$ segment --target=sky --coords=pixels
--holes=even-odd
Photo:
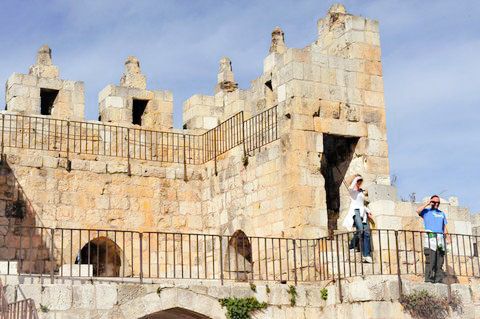
[[[0,0],[0,81],[5,81],[12,72],[26,73],[40,45],[47,44],[53,49],[53,62],[59,67],[62,79],[85,81],[86,117],[95,120],[98,115],[97,93],[109,83],[118,84],[123,71],[123,63],[128,55],[138,56],[150,89],[168,89],[174,93],[174,125],[180,128],[182,103],[195,93],[212,94],[216,80],[218,62],[222,56],[229,56],[240,88],[249,88],[250,81],[261,75],[264,57],[268,54],[271,32],[276,25],[282,27],[288,47],[303,47],[316,40],[316,20],[325,16],[332,1],[313,0],[231,1],[144,0],[22,1]],[[399,190],[399,196],[405,198],[415,192],[417,200],[437,192],[443,197],[458,196],[462,206],[468,207],[474,212],[480,212],[480,58],[480,2],[476,0],[451,1],[437,0],[414,1],[410,0],[355,0],[343,2],[348,12],[380,21],[380,25],[391,173]],[[1,89],[0,99],[4,101],[4,93]]]

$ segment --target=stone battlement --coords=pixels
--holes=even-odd
[[[304,48],[289,48],[284,33],[278,26],[272,31],[270,48],[264,60],[263,73],[246,89],[238,88],[233,71],[233,62],[227,57],[221,58],[216,85],[212,85],[213,95],[193,95],[183,104],[183,129],[172,129],[173,97],[170,91],[149,89],[138,58],[127,57],[119,83],[106,86],[99,94],[99,121],[84,121],[83,82],[60,79],[58,67],[54,66],[50,48],[43,46],[28,74],[15,73],[7,80],[6,111],[2,113],[3,187],[13,194],[21,188],[21,199],[30,203],[32,219],[24,220],[5,216],[3,221],[56,227],[105,228],[201,232],[230,235],[241,229],[246,235],[315,238],[343,230],[340,226],[350,202],[346,185],[353,174],[362,174],[370,196],[369,200],[379,228],[420,229],[421,225],[414,211],[414,204],[399,201],[394,187],[390,185],[387,133],[378,22],[348,13],[342,5],[335,5],[317,22],[317,39]],[[451,216],[451,232],[471,234],[473,221],[468,211],[455,204],[446,203],[441,206]],[[18,196],[5,196],[2,206],[17,201]]]

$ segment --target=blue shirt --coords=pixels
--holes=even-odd
[[[437,233],[444,233],[445,226],[447,222],[446,216],[444,212],[437,209],[427,208],[426,208],[421,211],[420,216],[423,217],[425,230],[426,230]]]

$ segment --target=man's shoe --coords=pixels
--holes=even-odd
[[[362,262],[367,263],[373,263],[372,257],[368,256],[366,256],[362,258]]]

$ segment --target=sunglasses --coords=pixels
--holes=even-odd
[[[438,201],[431,201],[431,204],[440,204],[440,202]]]

